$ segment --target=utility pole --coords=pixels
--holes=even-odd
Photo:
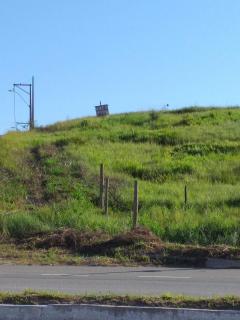
[[[27,103],[29,108],[29,122],[25,123],[19,123],[17,124],[28,125],[30,130],[34,129],[35,125],[34,106],[34,77],[32,77],[32,82],[30,83],[14,83],[13,86],[13,90],[9,90],[14,92],[14,94],[17,93],[21,98],[22,96],[15,90],[17,89],[21,90],[21,91],[29,96],[29,103]]]
[[[34,97],[35,99],[34,94],[34,78],[32,75],[32,88],[31,86],[32,90],[32,92],[31,99],[32,97],[31,104],[31,110],[32,116],[31,120],[32,128],[33,130],[35,126],[35,119],[34,110],[35,112],[34,107]]]
[[[29,127],[31,131],[32,129],[32,84],[29,84]]]

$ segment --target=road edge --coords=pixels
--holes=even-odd
[[[88,319],[95,320],[122,320],[123,318],[126,320],[146,320],[189,320],[187,319],[196,320],[239,320],[240,318],[240,310],[218,310],[196,309],[175,308],[155,307],[120,306],[100,305],[91,305],[87,304],[75,305],[63,304],[61,305],[0,305],[0,320],[46,320],[64,320],[68,318],[72,320],[84,320]]]
[[[206,262],[205,263],[205,268],[225,269],[230,268],[240,269],[240,260],[234,260],[219,258],[207,258]]]

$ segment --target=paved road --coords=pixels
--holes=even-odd
[[[46,290],[62,291],[70,293],[95,293],[140,294],[153,295],[169,292],[178,294],[197,295],[202,295],[209,296],[215,294],[219,295],[232,294],[236,294],[240,295],[240,270],[225,270],[178,268],[152,267],[137,267],[133,268],[123,267],[106,267],[82,266],[78,267],[66,266],[24,266],[0,265],[0,291],[20,291],[29,288],[33,289]]]

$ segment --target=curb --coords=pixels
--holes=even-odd
[[[190,267],[203,268],[224,269],[230,268],[235,269],[240,269],[240,259],[233,259],[217,258],[199,257],[201,258],[193,257],[176,256],[166,257],[165,259],[162,263],[163,266],[175,266],[184,267],[182,266]]]
[[[154,307],[115,306],[97,305],[20,305],[0,305],[0,320],[69,320],[124,320],[146,320],[190,320],[240,320],[240,311],[228,310],[217,310],[195,309],[172,308]]]
[[[222,258],[208,258],[205,264],[205,267],[208,268],[222,269],[227,268],[233,268],[240,269],[240,260],[220,259]]]

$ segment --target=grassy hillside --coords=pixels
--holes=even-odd
[[[133,192],[133,182],[136,177],[139,181],[140,223],[150,229],[163,240],[184,243],[214,244],[218,243],[236,245],[240,243],[240,108],[213,109],[190,108],[169,112],[150,112],[115,115],[104,118],[87,118],[58,123],[29,133],[9,133],[0,139],[0,231],[3,237],[23,237],[36,232],[53,230],[62,227],[69,227],[84,230],[102,230],[112,235],[130,228],[131,211]],[[100,163],[104,163],[106,173],[110,178],[110,216],[106,218],[98,207],[98,172]],[[188,187],[188,206],[184,206],[184,185]]]

